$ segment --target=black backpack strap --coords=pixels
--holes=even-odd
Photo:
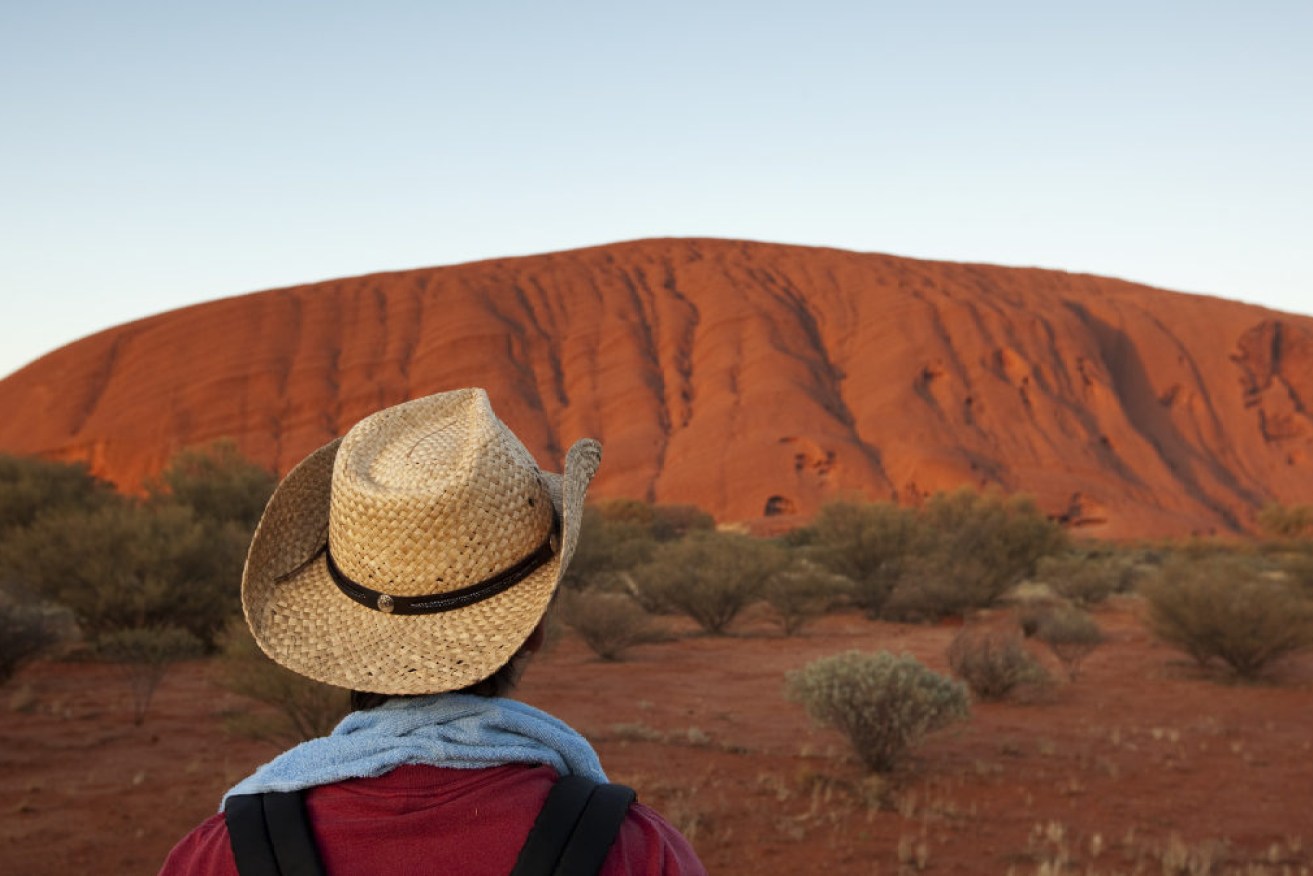
[[[634,790],[626,786],[617,784],[603,784],[596,787],[566,846],[556,869],[558,876],[589,876],[599,873],[632,803],[636,797]]]
[[[551,790],[522,848],[511,876],[591,876],[599,871],[636,795],[632,789],[621,785],[597,783],[581,776],[568,775],[558,780]]]
[[[511,876],[591,876],[599,872],[636,795],[632,789],[618,784],[600,784],[580,776],[564,776],[553,785],[520,853]],[[322,876],[324,871],[305,812],[302,791],[229,796],[224,812],[234,859],[240,876]]]
[[[569,775],[559,778],[551,789],[532,827],[510,876],[551,876],[574,827],[582,814],[597,783],[582,776]]]
[[[240,876],[322,876],[324,870],[305,811],[303,793],[295,791],[231,796],[225,807],[225,818],[235,862]]]

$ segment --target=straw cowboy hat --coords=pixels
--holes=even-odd
[[[563,476],[541,471],[525,447],[495,415],[483,389],[463,389],[406,402],[364,418],[345,435],[314,452],[288,474],[269,501],[252,542],[242,580],[243,611],[258,643],[273,660],[298,673],[336,686],[388,694],[423,694],[458,689],[486,678],[510,660],[541,620],[577,543],[585,491],[600,462],[601,446],[590,438],[579,441],[567,453]]]

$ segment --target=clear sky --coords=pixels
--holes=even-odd
[[[201,300],[346,275],[540,252],[650,236],[719,236],[1090,272],[1313,314],[1313,2],[1011,2],[1007,0],[777,3],[769,0],[557,3],[474,0],[72,2],[3,0],[0,20],[0,376],[79,336],[134,318]]]

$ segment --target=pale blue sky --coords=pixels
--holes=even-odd
[[[0,0],[0,376],[85,333],[199,300],[346,275],[546,251],[649,236],[715,236],[834,246],[912,256],[1085,271],[1313,314],[1313,2],[736,2],[590,3],[470,2],[84,2]]]

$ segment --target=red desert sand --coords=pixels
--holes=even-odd
[[[1299,504],[1313,494],[1313,319],[1218,299],[1168,292],[1109,278],[737,241],[664,239],[332,281],[229,298],[118,326],[67,346],[0,381],[0,410],[23,414],[0,419],[0,450],[88,460],[96,472],[132,490],[183,447],[230,436],[244,455],[281,472],[376,409],[440,390],[472,385],[488,387],[498,412],[545,465],[556,464],[573,438],[601,438],[607,457],[591,495],[700,505],[723,523],[810,515],[826,500],[853,492],[910,503],[937,491],[969,485],[1032,493],[1043,508],[1089,536],[1138,537],[1249,530],[1265,503]]]
[[[1313,864],[1313,655],[1288,661],[1265,683],[1241,686],[1207,674],[1149,637],[1138,620],[1136,599],[1120,598],[1095,613],[1110,640],[1088,659],[1082,676],[1028,703],[975,704],[970,721],[933,737],[902,771],[886,781],[864,774],[837,733],[816,727],[782,694],[785,673],[816,658],[849,649],[908,651],[940,671],[955,628],[894,625],[845,614],[824,618],[798,638],[781,638],[762,618],[749,618],[732,637],[685,636],[635,649],[626,663],[602,663],[566,633],[530,668],[521,696],[573,723],[595,742],[613,778],[631,784],[688,834],[714,874],[1081,873],[1308,873]],[[164,680],[143,726],[132,725],[129,690],[111,665],[46,661],[28,667],[7,687],[0,722],[0,856],[6,874],[153,873],[177,838],[214,810],[224,789],[276,752],[271,746],[224,734],[223,715],[253,706],[214,684],[214,662],[183,663]]]

